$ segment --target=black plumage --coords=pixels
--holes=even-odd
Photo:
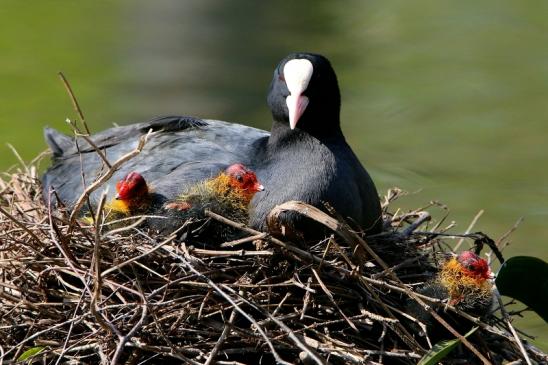
[[[370,233],[378,232],[382,225],[379,199],[373,182],[345,140],[340,127],[340,95],[335,73],[327,59],[322,56],[306,53],[291,54],[281,61],[275,71],[268,97],[268,103],[274,119],[271,133],[238,124],[184,117],[162,117],[143,123],[108,129],[91,137],[112,161],[135,148],[139,138],[151,128],[155,131],[142,153],[123,166],[107,184],[114,195],[114,183],[130,171],[137,171],[144,176],[156,192],[167,199],[173,199],[177,194],[196,182],[212,177],[232,163],[243,163],[255,171],[259,180],[265,187],[265,191],[255,196],[250,205],[250,224],[255,228],[266,229],[265,217],[274,206],[289,200],[300,200],[322,208],[324,201],[333,206],[342,216],[348,217]],[[54,153],[52,166],[43,177],[44,192],[54,187],[62,200],[70,206],[82,192],[82,183],[80,175],[80,158],[74,141],[48,128],[45,137]],[[292,130],[289,125],[288,97],[290,93],[285,79],[284,68],[288,62],[295,59],[308,60],[314,68],[303,94],[309,102]],[[99,157],[85,141],[78,139],[79,148],[82,153],[82,167],[88,185],[104,167]],[[309,224],[295,214],[288,214],[282,217],[284,224],[294,229],[308,231]],[[91,199],[97,198],[97,192]]]
[[[348,217],[370,233],[378,232],[382,225],[379,200],[375,185],[346,141],[340,127],[340,94],[336,76],[328,60],[323,56],[306,53],[291,54],[280,62],[274,73],[268,97],[268,104],[272,112],[273,122],[270,137],[262,140],[259,148],[261,165],[254,166],[259,179],[267,189],[252,201],[251,225],[264,228],[265,217],[274,206],[289,200],[300,200],[320,208],[325,201],[344,217]],[[314,68],[309,84],[304,93],[309,99],[308,105],[294,129],[290,128],[286,99],[289,93],[283,74],[285,63],[295,59],[308,59]],[[294,214],[288,214],[284,223],[291,226],[297,221],[303,219]]]
[[[100,190],[92,194],[92,201],[97,201],[102,190],[108,189],[107,201],[113,199],[116,193],[115,185],[129,173],[135,171],[140,173],[154,192],[165,200],[173,199],[187,188],[203,180],[213,177],[233,163],[248,160],[254,150],[253,143],[259,138],[267,136],[267,132],[238,124],[180,116],[157,117],[151,121],[108,129],[90,136],[95,145],[104,151],[109,161],[113,162],[136,148],[140,137],[152,130],[147,143],[141,153],[125,163],[121,167]],[[83,192],[82,173],[88,186],[106,169],[102,160],[91,145],[81,138],[77,139],[78,147],[73,139],[47,127],[45,131],[46,142],[54,152],[52,165],[42,177],[44,198],[48,196],[48,191],[54,187],[60,199],[70,208]]]

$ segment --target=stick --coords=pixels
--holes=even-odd
[[[232,324],[236,317],[236,311],[232,310],[228,321],[225,325],[221,334],[218,340],[213,348],[210,353],[204,365],[209,365],[213,364],[214,359],[220,349],[222,344],[230,332],[230,330],[232,326]]]
[[[480,210],[472,220],[470,224],[464,234],[469,234],[475,225],[479,218],[483,215],[484,211],[483,209],[481,210]],[[453,249],[453,251],[457,251],[464,241],[464,238],[461,238],[457,243]]]
[[[119,158],[111,167],[108,171],[89,186],[85,190],[79,198],[76,203],[72,212],[70,216],[69,229],[73,226],[77,216],[85,201],[86,197],[101,186],[103,184],[119,169],[122,164],[131,159],[140,153],[145,145],[147,141],[148,137],[152,131],[150,131],[144,136],[140,137],[138,145],[134,150]]]
[[[267,235],[266,233],[262,233],[260,234],[251,236],[243,238],[236,240],[225,242],[219,245],[223,248],[226,247],[232,247],[245,243],[255,241],[255,240],[264,239]]]
[[[82,111],[70,85],[70,84],[62,72],[58,72],[58,74],[62,81],[68,94],[71,99],[73,106],[81,121],[88,135],[90,135],[91,134],[86,122]]]
[[[80,119],[81,124],[83,125],[86,131],[86,134],[82,133],[78,127],[76,123],[74,123],[69,119],[66,120],[68,124],[72,127],[76,137],[80,136],[90,144],[109,168],[112,167],[104,154],[93,141],[89,137],[91,133],[85,120],[82,110],[72,89],[68,81],[62,72],[58,72],[58,74],[61,79],[70,98],[74,108]]]
[[[101,237],[100,230],[101,232],[100,220],[104,205],[106,196],[107,195],[103,192],[100,199],[99,205],[96,212],[95,221],[95,241],[93,253],[93,273],[94,283],[92,296],[90,306],[90,312],[95,318],[101,327],[106,331],[111,331],[119,336],[120,334],[116,327],[115,327],[105,319],[102,313],[99,313],[97,302],[101,295],[102,279],[100,268],[100,251]]]
[[[511,323],[509,316],[503,304],[501,296],[497,293],[494,295],[496,295],[500,308],[500,310],[506,323],[510,330],[523,356],[527,364],[528,365],[532,365],[531,361],[521,341],[512,324]]]
[[[36,247],[40,247],[42,245],[42,241],[29,229],[22,223],[16,219],[16,218],[6,211],[1,207],[0,208],[0,213],[4,214],[4,215],[22,229],[28,234],[32,237],[32,239],[36,242],[38,246]]]
[[[301,202],[288,202],[274,208],[275,213],[270,213],[267,219],[271,219],[277,213],[281,213],[287,205],[294,206],[298,203],[302,208],[301,213],[308,216],[308,212],[313,212],[312,219],[319,219],[318,222],[327,222],[329,228],[334,227],[334,230],[346,239],[353,240],[353,246],[358,247],[349,231],[343,228],[340,223],[318,209]],[[327,265],[324,261],[308,252],[269,236],[265,239],[301,257],[320,265],[323,263]],[[243,224],[237,223],[216,214],[206,209],[205,214],[224,223],[252,234],[257,234],[262,233],[248,227]],[[412,347],[418,350],[423,350],[421,346],[417,343],[399,321],[395,326],[400,330],[397,332],[400,337],[402,332],[404,337],[403,339],[410,342]],[[390,310],[385,305],[384,308],[386,312],[393,316]],[[369,249],[378,259],[382,261],[378,255],[369,248]],[[352,272],[346,272],[347,275],[352,276]],[[338,266],[336,270],[342,270]],[[384,264],[385,268],[388,265]],[[379,302],[383,305],[382,301]],[[372,294],[375,295],[374,291]]]
[[[267,220],[270,221],[278,216],[281,212],[289,210],[298,212],[323,224],[333,230],[354,247],[358,244],[370,255],[373,257],[392,279],[401,284],[407,295],[420,304],[431,315],[450,332],[455,336],[479,358],[485,364],[491,364],[469,341],[451,326],[429,306],[411,290],[407,288],[395,273],[391,271],[388,266],[362,238],[348,229],[346,224],[333,219],[323,212],[314,207],[302,202],[290,201],[275,207],[269,214]],[[405,328],[398,323],[401,331],[415,344],[418,345]],[[388,313],[392,313],[389,309],[385,307]]]

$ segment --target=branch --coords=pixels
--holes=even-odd
[[[366,241],[356,234],[348,229],[347,225],[336,220],[314,207],[302,202],[290,201],[275,207],[269,214],[267,219],[270,225],[271,220],[276,218],[281,212],[290,210],[295,211],[315,220],[333,230],[354,247],[358,244],[370,255],[374,258],[377,263],[386,271],[390,278],[401,284],[407,295],[417,302],[444,327],[455,336],[479,358],[485,364],[491,364],[488,359],[484,356],[463,336],[457,331],[411,290],[405,286],[405,285],[394,272],[390,271],[388,266],[366,242]],[[412,338],[403,326],[398,326],[406,336]],[[386,308],[389,314],[391,311]]]
[[[85,201],[86,197],[88,197],[92,192],[96,190],[110,178],[120,167],[120,166],[140,153],[144,147],[152,130],[150,130],[145,136],[140,137],[138,145],[134,150],[121,157],[114,163],[112,165],[108,171],[88,187],[84,191],[77,201],[70,216],[69,229],[72,228],[77,216]]]
[[[70,85],[70,84],[62,72],[58,72],[58,74],[62,81],[68,94],[71,99],[73,106],[79,117],[88,135],[90,135],[91,134],[86,122],[82,111]]]

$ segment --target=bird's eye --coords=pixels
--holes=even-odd
[[[237,175],[236,178],[238,182],[243,182],[243,177],[241,175]]]

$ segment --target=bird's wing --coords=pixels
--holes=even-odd
[[[154,189],[156,193],[171,199],[186,186],[212,176],[231,163],[240,162],[246,164],[253,158],[257,142],[268,137],[268,132],[242,125],[212,120],[205,120],[189,117],[170,116],[157,118],[147,122],[112,128],[90,136],[94,144],[103,151],[107,159],[111,164],[137,147],[141,137],[151,131],[146,144],[141,153],[125,163],[121,167],[100,190],[109,189],[109,197],[115,194],[115,183],[131,171],[138,171]],[[53,153],[52,165],[42,177],[44,196],[47,203],[50,189],[54,188],[60,199],[70,208],[83,192],[84,182],[87,187],[99,176],[109,170],[93,146],[81,138],[75,140],[49,128],[45,133],[46,139]],[[101,193],[98,191],[92,195],[92,202]]]

